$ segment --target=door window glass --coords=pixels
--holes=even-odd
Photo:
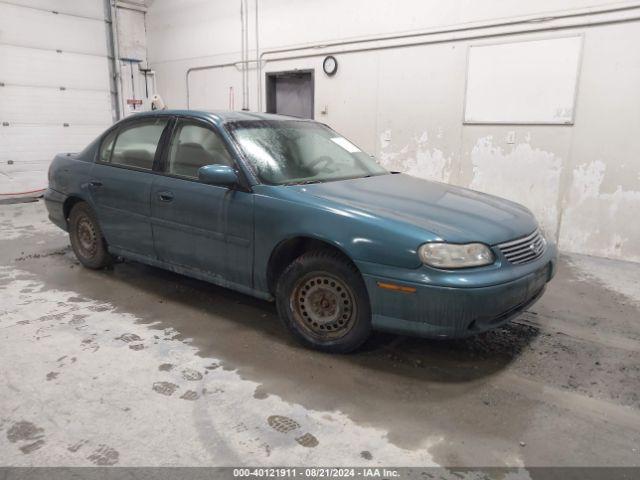
[[[167,123],[167,119],[152,119],[138,122],[131,126],[123,128],[118,135],[116,141],[110,161],[112,164],[128,166],[148,170],[152,169],[157,146],[163,131]]]
[[[212,129],[192,123],[180,123],[172,139],[169,154],[167,172],[174,175],[197,178],[199,168],[206,165],[219,164],[233,166],[232,159],[220,137]]]

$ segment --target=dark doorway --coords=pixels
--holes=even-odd
[[[266,73],[267,112],[304,118],[314,119],[314,74],[313,70],[298,70],[294,71],[271,73]]]

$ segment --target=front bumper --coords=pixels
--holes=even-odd
[[[415,336],[457,338],[469,336],[498,327],[509,321],[538,300],[544,291],[546,283],[550,281],[555,274],[557,258],[556,246],[551,244],[543,257],[529,264],[528,272],[508,281],[494,285],[461,287],[453,287],[410,282],[402,278],[383,277],[363,272],[372,308],[372,321],[374,329]],[[378,282],[395,283],[403,286],[415,288],[415,292],[409,293],[387,290],[379,288]],[[451,274],[460,279],[460,272]],[[410,272],[407,278],[415,278]]]

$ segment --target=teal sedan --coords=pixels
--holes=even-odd
[[[557,250],[553,242],[544,236],[530,210],[514,202],[458,187],[387,171],[357,146],[328,127],[318,122],[274,115],[239,112],[162,111],[134,115],[116,123],[79,154],[58,154],[51,163],[45,200],[51,221],[69,233],[71,246],[79,261],[88,268],[101,269],[121,258],[153,265],[275,302],[285,326],[306,346],[329,352],[349,352],[359,347],[374,330],[437,338],[465,337],[503,325],[538,299],[556,271]]]

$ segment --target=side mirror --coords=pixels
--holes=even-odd
[[[204,183],[213,185],[230,186],[238,183],[238,178],[236,173],[233,168],[227,165],[215,164],[207,165],[199,168],[198,173],[198,179]]]

